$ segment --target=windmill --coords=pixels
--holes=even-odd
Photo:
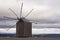
[[[18,17],[18,16],[10,7],[9,9],[17,18],[18,22],[17,20],[16,27],[16,36],[19,37],[32,37],[32,23],[30,22],[28,22],[30,21],[25,18],[33,11],[33,9],[29,12],[28,13],[25,17],[22,17],[22,13],[23,3],[21,5],[20,17]],[[11,29],[13,27],[12,25]],[[8,31],[10,28],[7,30]],[[9,18],[8,16],[7,18]]]

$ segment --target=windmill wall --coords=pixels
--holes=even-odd
[[[16,27],[16,36],[19,37],[32,37],[32,23],[28,22],[23,22],[25,21],[21,22],[17,22]]]

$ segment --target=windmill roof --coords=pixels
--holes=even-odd
[[[30,21],[24,18],[20,18],[20,22],[28,22]]]

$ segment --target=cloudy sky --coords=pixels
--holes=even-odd
[[[23,12],[22,16],[24,17],[31,9],[35,9],[33,11],[27,18],[29,18],[33,19],[33,17],[36,21],[37,17],[39,19],[49,19],[54,20],[55,19],[59,19],[60,15],[60,10],[59,12],[60,8],[60,0],[0,0],[0,12],[1,10],[0,16],[9,16],[13,17],[14,16],[15,18],[15,15],[8,9],[11,8],[15,11],[18,16],[21,16],[19,15],[21,3],[23,2],[24,3],[23,8]]]
[[[54,22],[60,22],[59,20],[60,20],[59,16],[60,18],[60,10],[59,12],[60,8],[60,0],[0,0],[0,17],[3,16],[13,17],[16,18],[16,16],[8,9],[10,8],[15,11],[15,12],[19,17],[20,15],[19,16],[20,12],[21,4],[23,2],[24,3],[23,8],[23,10],[22,17],[26,16],[27,13],[32,9],[34,9],[32,13],[27,17],[27,19],[34,20],[40,20],[44,21],[44,19],[47,23],[47,21]]]
[[[37,20],[33,22],[39,22],[41,24],[33,24],[33,26],[38,26],[35,28],[39,27],[37,28],[44,27],[58,27],[59,29],[60,25],[60,10],[59,12],[60,8],[60,0],[0,0],[0,18],[4,16],[15,18],[17,17],[8,9],[10,8],[15,11],[15,12],[19,17],[20,15],[20,10],[22,1],[24,5],[23,6],[23,10],[22,17],[27,16],[25,15],[29,13],[28,12],[32,9],[34,9],[31,14],[27,17],[26,18],[30,20]],[[11,21],[8,22],[7,20],[7,22],[5,21],[0,20],[0,25],[4,24],[5,25],[10,22],[11,24]],[[6,22],[6,24],[2,23],[5,22]]]

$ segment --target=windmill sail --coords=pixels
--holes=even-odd
[[[14,20],[18,20],[19,19],[15,18],[3,16],[5,18]]]
[[[21,5],[20,17],[21,19],[22,13],[23,4],[23,2]]]
[[[7,31],[11,29],[13,26],[14,28],[16,24],[7,29]]]
[[[15,12],[10,8],[9,8],[17,17],[18,21],[19,19],[19,18]]]
[[[23,19],[21,16],[22,16],[22,15],[23,3],[21,5],[20,17],[20,18],[18,17],[14,11],[10,8],[9,8],[17,17],[17,18],[20,22],[21,20],[20,21],[21,17]],[[24,18],[26,18],[33,10],[32,8],[32,10],[28,12],[28,13]],[[7,29],[7,31],[13,27],[15,25],[11,26],[11,28]]]
[[[33,10],[33,9],[29,12],[28,13],[25,17],[26,18]]]

